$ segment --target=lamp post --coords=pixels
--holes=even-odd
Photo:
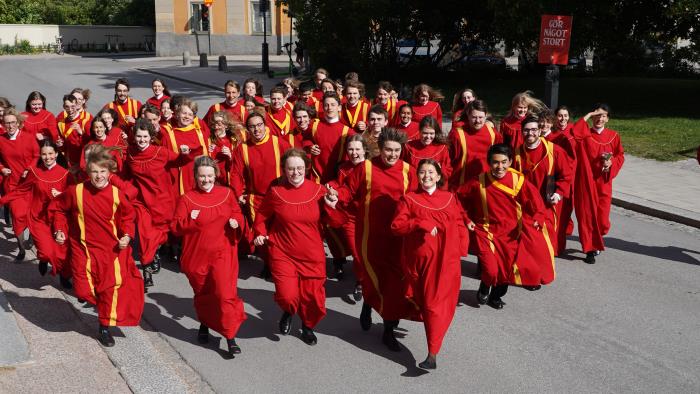
[[[267,74],[269,70],[269,50],[267,40],[267,32],[266,15],[269,10],[269,0],[260,0],[260,11],[263,15],[263,24],[264,40],[262,46],[262,71]]]

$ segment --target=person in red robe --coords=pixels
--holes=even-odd
[[[56,141],[57,145],[63,152],[70,172],[75,175],[79,172],[80,159],[82,151],[90,136],[90,127],[92,120],[92,115],[84,111],[79,110],[76,97],[73,95],[65,95],[63,98],[63,105],[65,116],[57,118],[58,138]]]
[[[322,108],[321,99],[316,98],[313,93],[315,86],[312,81],[306,81],[308,82],[301,83],[299,89],[299,93],[300,97],[297,103],[303,103],[310,107],[314,109],[316,115],[315,118],[320,118],[321,116]]]
[[[197,339],[201,343],[208,343],[210,328],[226,338],[228,349],[227,358],[233,358],[242,351],[236,342],[235,337],[246,316],[243,302],[237,293],[237,283],[239,267],[237,252],[237,236],[243,217],[232,190],[215,184],[218,168],[213,159],[207,156],[200,156],[195,161],[194,168],[197,186],[180,197],[175,212],[171,227],[175,234],[182,237],[183,247],[181,262],[181,271],[186,275],[194,293],[194,305],[200,325]]]
[[[172,98],[164,100],[163,101],[160,106],[161,118],[159,122],[162,128],[166,124],[171,126],[174,122],[174,112],[172,108]]]
[[[458,92],[454,96],[452,110],[452,129],[459,127],[465,128],[464,127],[467,123],[467,108],[471,102],[477,99],[475,92],[469,88],[465,88]]]
[[[576,152],[577,162],[574,191],[574,206],[576,214],[582,251],[586,254],[585,263],[594,264],[596,255],[604,249],[603,236],[607,234],[611,226],[609,217],[612,197],[612,184],[614,179],[619,173],[624,162],[624,151],[618,133],[605,127],[609,119],[610,110],[608,104],[596,104],[593,111],[577,121],[573,128],[573,135],[576,141]],[[593,122],[591,127],[587,123],[590,118]]]
[[[521,126],[524,143],[515,152],[514,157],[513,168],[523,173],[528,181],[536,187],[543,201],[545,221],[542,225],[542,232],[546,235],[545,240],[549,242],[548,247],[553,249],[556,257],[558,253],[559,212],[562,208],[562,201],[569,198],[573,176],[573,172],[566,152],[560,147],[541,136],[541,130],[538,118],[529,116],[524,119]]]
[[[445,98],[440,91],[434,89],[426,84],[418,84],[413,90],[412,99],[413,121],[419,123],[425,116],[431,116],[435,118],[442,129],[442,119],[443,113],[439,101]]]
[[[243,90],[246,97],[250,97],[254,98],[256,102],[267,107],[268,103],[263,99],[263,87],[262,83],[258,80],[254,78],[249,78],[244,81],[243,86]]]
[[[4,114],[4,111],[14,106],[8,99],[4,97],[0,97],[0,120],[1,120]],[[0,135],[1,134],[5,132],[4,127],[1,123],[0,121]]]
[[[395,90],[389,81],[379,81],[378,84],[375,97],[374,104],[379,104],[386,110],[388,115],[389,125],[393,127],[398,125],[399,121],[399,108],[407,102],[401,100],[397,100],[392,97],[390,93]]]
[[[219,111],[212,114],[209,119],[209,127],[211,131],[209,146],[210,156],[215,159],[219,167],[219,176],[217,181],[220,185],[227,186],[231,185],[233,165],[233,154],[238,146],[242,143],[244,130],[240,130],[243,126],[239,123],[234,121],[228,111]]]
[[[130,86],[129,81],[125,78],[118,78],[114,86],[115,96],[113,101],[105,105],[104,108],[109,108],[118,112],[118,126],[124,130],[130,130],[134,123],[139,116],[142,104],[141,102],[130,97],[129,98]]]
[[[128,144],[133,142],[133,135],[129,135],[126,130],[119,127],[117,122],[118,114],[115,110],[108,108],[104,108],[96,114],[96,118],[102,119],[106,127],[106,134],[117,140],[118,138],[119,147],[124,151],[128,149]]]
[[[162,145],[170,149],[177,154],[181,153],[181,146],[186,145],[189,147],[190,155],[194,157],[201,155],[209,156],[209,145],[210,133],[208,127],[204,127],[204,123],[196,122],[195,114],[198,108],[196,103],[188,98],[184,98],[176,108],[176,126],[169,130],[164,130],[167,134],[163,136]],[[176,191],[176,195],[181,195],[190,190],[194,187],[194,180],[191,175],[193,172],[193,160],[187,163],[170,171],[174,180],[173,184]]]
[[[3,122],[5,133],[0,136],[0,173],[3,178],[2,186],[3,194],[7,194],[14,190],[27,175],[30,167],[36,164],[39,157],[39,149],[35,136],[23,130],[23,117],[13,108],[9,108],[4,111]],[[25,246],[24,231],[28,226],[28,212],[30,207],[28,199],[15,199],[7,203],[11,214],[13,231],[17,239],[18,249],[17,261],[23,260],[25,256]]]
[[[556,118],[556,121],[553,129],[556,131],[561,131],[571,139],[573,138],[572,134],[573,124],[570,120],[570,112],[568,107],[562,105],[557,107],[554,113]]]
[[[442,176],[447,180],[452,172],[451,168],[449,151],[446,139],[439,127],[438,121],[431,116],[423,118],[420,123],[420,128],[421,138],[417,140],[409,141],[405,147],[403,160],[407,162],[412,166],[418,168],[418,163],[424,159],[430,159],[434,160],[439,164]]]
[[[330,75],[326,69],[319,68],[314,71],[314,78],[315,88],[313,91],[313,95],[320,103],[323,99],[324,95],[326,91],[323,86],[323,82],[327,81],[331,81],[331,85],[333,81],[329,79]],[[335,87],[333,87],[332,91],[335,91]]]
[[[567,163],[571,169],[571,181],[569,185],[569,192],[568,197],[563,197],[557,210],[557,255],[564,254],[566,247],[567,235],[573,234],[573,222],[571,218],[573,212],[574,178],[576,166],[575,141],[572,134],[566,128],[558,129],[561,125],[550,111],[547,110],[541,113],[538,118],[540,129],[543,137],[547,140],[562,148],[566,154],[566,159]],[[558,112],[566,111],[568,123],[568,110],[562,110],[560,106]]]
[[[124,157],[124,148],[127,143],[122,140],[121,130],[113,128],[112,132],[108,133],[106,123],[102,119],[94,118],[90,127],[91,133],[90,139],[86,143],[81,156],[80,167],[82,171],[87,171],[87,166],[86,159],[92,146],[98,144],[111,149],[110,152],[113,156],[117,165],[117,173],[120,174],[122,173]]]
[[[240,86],[236,81],[228,80],[224,85],[225,100],[223,102],[212,105],[204,117],[205,122],[209,123],[212,115],[216,112],[223,111],[227,111],[231,116],[232,120],[242,123],[245,121],[247,113],[244,103],[244,101],[240,96]]]
[[[109,328],[113,326],[135,326],[139,324],[144,305],[144,288],[142,278],[131,256],[130,242],[134,238],[135,226],[134,222],[135,216],[133,207],[126,194],[111,182],[110,174],[116,170],[116,164],[106,148],[98,148],[93,150],[87,160],[89,180],[70,187],[49,205],[49,217],[53,216],[54,238],[59,245],[68,244],[76,296],[96,306],[99,323],[98,339],[106,348],[115,344]]]
[[[301,338],[307,345],[314,345],[318,342],[313,329],[326,314],[324,285],[326,277],[325,255],[322,237],[322,214],[326,187],[305,179],[310,162],[304,151],[299,149],[288,149],[281,160],[285,175],[271,184],[255,219],[254,228],[256,246],[268,245],[270,267],[275,285],[275,300],[283,311],[279,324],[280,332],[284,335],[290,334],[293,315],[298,314],[302,322],[302,331]]]
[[[66,264],[66,246],[57,245],[54,241],[48,211],[48,206],[51,201],[67,189],[73,179],[64,168],[57,164],[58,149],[52,141],[48,140],[41,141],[40,156],[42,162],[38,165],[31,165],[28,172],[19,185],[0,199],[0,205],[4,205],[17,200],[27,200],[29,207],[27,225],[37,251],[36,255],[39,262],[38,269],[42,276],[47,273],[49,263],[52,267],[51,275],[59,274],[61,286],[67,289],[72,289],[70,264]]]
[[[476,226],[467,217],[454,193],[440,190],[444,180],[439,162],[429,159],[422,159],[416,169],[420,186],[417,191],[410,192],[402,196],[390,227],[394,235],[403,237],[401,260],[405,281],[405,296],[414,306],[412,319],[424,322],[428,347],[428,357],[418,365],[424,369],[435,369],[437,355],[440,349],[445,335],[455,313],[461,282],[461,265],[460,256],[467,256],[468,244],[467,225],[472,229]]]
[[[153,126],[155,133],[150,143],[154,145],[162,146],[162,142],[163,136],[167,134],[168,130],[172,130],[172,126],[168,122],[164,123],[161,122],[162,117],[162,113],[160,109],[150,104],[146,104],[143,108],[142,113],[142,118],[150,122]],[[130,141],[129,145],[133,145],[133,141]],[[167,100],[163,102],[166,102],[170,103]]]
[[[160,247],[168,241],[169,228],[175,208],[177,196],[171,182],[169,169],[181,166],[192,160],[188,146],[182,144],[179,155],[163,146],[153,146],[151,142],[156,134],[151,122],[144,119],[137,119],[134,128],[134,142],[130,147],[126,156],[124,173],[125,177],[139,192],[133,203],[136,213],[136,218],[139,254],[142,267],[145,287],[153,286],[152,274],[160,272],[160,262],[161,258]]]
[[[487,158],[490,165],[490,170],[481,174],[477,179],[471,179],[457,191],[459,197],[470,218],[475,221],[475,226],[472,249],[478,258],[481,269],[481,281],[476,297],[479,304],[487,304],[496,309],[502,309],[505,304],[502,299],[510,285],[522,286],[530,290],[536,290],[543,284],[548,284],[554,280],[554,251],[548,246],[545,235],[542,231],[544,220],[544,206],[538,191],[521,173],[511,168],[512,152],[508,144],[497,144],[489,148]]]
[[[342,106],[340,117],[342,123],[351,128],[356,132],[361,133],[367,129],[367,119],[370,106],[368,103],[363,101],[365,93],[365,89],[364,84],[352,80],[346,82],[343,93],[347,101]]]
[[[456,190],[470,179],[478,176],[489,168],[486,158],[489,147],[502,142],[502,136],[490,124],[487,119],[488,108],[483,100],[474,100],[467,108],[467,125],[463,128],[459,127],[453,128],[449,134],[449,141],[452,172],[449,181],[450,190]]]
[[[542,102],[532,97],[531,92],[520,92],[514,96],[511,102],[511,107],[506,116],[501,121],[499,129],[503,137],[503,141],[511,146],[511,148],[514,152],[523,142],[521,128],[522,120],[529,114],[538,114],[547,108]]]
[[[348,126],[343,124],[340,120],[339,113],[340,107],[340,100],[337,95],[330,93],[323,97],[324,118],[318,122],[314,122],[303,138],[303,143],[306,150],[312,157],[311,179],[318,183],[325,184],[336,177],[336,173],[337,165],[343,161],[345,153],[345,145],[347,138],[356,133]]]
[[[153,96],[146,100],[146,103],[152,105],[157,108],[160,108],[163,101],[168,99],[172,96],[164,80],[160,78],[156,78],[152,81],[151,85],[153,93]]]
[[[304,101],[298,101],[294,106],[292,112],[295,122],[296,127],[283,137],[290,145],[290,147],[304,149],[304,135],[312,133],[313,124],[319,121],[316,118],[316,110],[312,107],[308,106]]]
[[[270,90],[270,105],[267,110],[265,118],[265,123],[272,134],[279,137],[283,137],[288,134],[291,130],[295,129],[296,125],[291,112],[286,109],[286,92],[284,88],[275,86]]]
[[[397,129],[404,132],[407,136],[409,142],[410,141],[420,138],[420,134],[419,123],[413,120],[413,110],[410,104],[407,103],[400,106],[396,124]]]
[[[25,107],[25,111],[21,115],[25,118],[24,125],[24,129],[31,134],[35,135],[37,140],[41,141],[45,139],[56,141],[58,137],[58,130],[55,116],[50,112],[45,109],[46,105],[46,98],[41,92],[33,91],[28,96]]]
[[[356,168],[341,188],[329,190],[330,198],[337,194],[337,200],[346,205],[353,201],[358,203],[358,209],[355,243],[363,269],[366,274],[360,277],[364,301],[360,318],[361,327],[365,330],[370,330],[372,322],[371,315],[372,307],[376,310],[384,320],[383,342],[391,351],[401,351],[393,330],[398,324],[399,319],[407,317],[411,308],[402,291],[403,285],[400,259],[401,237],[393,235],[390,228],[399,198],[417,187],[415,172],[409,164],[400,159],[402,148],[406,141],[405,134],[392,128],[386,128],[379,137],[380,156],[368,161]]]
[[[257,112],[252,112],[246,121],[247,135],[244,142],[237,147],[234,153],[231,186],[240,204],[246,206],[244,213],[247,219],[249,229],[255,221],[255,218],[271,182],[281,176],[280,159],[286,150],[290,148],[289,144],[284,140],[271,134],[264,122],[264,115]],[[260,275],[264,278],[269,278],[270,274],[267,259],[266,247],[256,249],[257,254],[262,258],[265,264]],[[250,242],[249,248],[253,249],[252,240],[252,232],[248,232],[246,236]]]

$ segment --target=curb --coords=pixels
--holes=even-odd
[[[184,78],[171,75],[161,72],[153,70],[146,68],[136,68],[136,70],[161,76],[178,81],[196,85],[215,90],[221,92],[225,92],[221,87],[217,87],[213,85],[191,80]]]
[[[700,229],[700,215],[696,213],[679,208],[672,207],[665,204],[643,199],[638,197],[621,192],[616,191],[612,199],[612,204],[623,208],[650,216]]]

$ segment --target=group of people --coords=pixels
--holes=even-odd
[[[591,264],[604,248],[603,237],[608,231],[612,184],[625,159],[619,135],[606,127],[611,110],[603,103],[574,123],[566,106],[552,111],[528,92],[516,94],[508,114],[497,128],[485,102],[469,88],[455,94],[451,130],[444,130],[440,92],[423,83],[414,87],[412,97],[402,101],[389,82],[378,82],[374,99],[368,99],[356,73],[349,73],[342,82],[330,79],[327,71],[318,68],[309,82],[286,80],[269,90],[269,102],[262,97],[262,84],[254,79],[224,83],[224,99],[199,117],[197,103],[183,95],[172,95],[162,79],[152,80],[153,96],[142,102],[131,97],[129,80],[119,78],[114,84],[114,99],[93,116],[87,110],[90,90],[77,88],[62,97],[64,110],[55,116],[47,110],[44,94],[31,91],[22,114],[7,100],[0,97],[0,167],[3,205],[10,214],[22,261],[26,247],[25,228],[34,242],[41,275],[51,272],[82,301],[96,305],[99,319],[98,339],[105,347],[115,344],[109,327],[139,324],[145,295],[166,256],[178,264],[193,289],[195,310],[200,324],[197,341],[208,343],[211,329],[227,339],[229,358],[241,352],[235,336],[246,318],[243,302],[237,294],[238,256],[256,254],[265,264],[261,275],[275,282],[275,300],[282,312],[278,330],[289,335],[295,314],[301,319],[301,339],[311,346],[318,342],[313,328],[325,317],[326,243],[332,256],[333,275],[341,281],[349,256],[357,282],[348,290],[362,305],[359,322],[364,331],[372,327],[372,309],[383,318],[382,342],[392,351],[402,350],[394,332],[401,318],[424,322],[429,356],[418,366],[433,370],[445,335],[455,313],[461,281],[461,258],[470,253],[477,256],[481,281],[475,301],[501,310],[509,285],[535,290],[555,279],[555,256],[566,252],[566,238],[573,230],[572,215],[575,211],[585,262]]]

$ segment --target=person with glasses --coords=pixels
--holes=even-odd
[[[113,101],[105,105],[104,108],[109,108],[117,111],[118,115],[117,121],[120,128],[124,130],[129,130],[139,116],[142,104],[141,102],[129,96],[130,90],[130,82],[125,78],[118,78],[114,85],[114,89],[115,93]]]
[[[79,172],[80,159],[82,151],[90,136],[91,132],[92,115],[80,110],[79,104],[77,98],[73,95],[69,94],[63,96],[63,107],[65,116],[57,117],[58,138],[56,141],[57,145],[62,151],[65,156],[69,171],[74,175]]]
[[[7,194],[16,189],[21,182],[27,175],[30,167],[36,164],[39,158],[39,148],[35,137],[23,130],[23,118],[15,108],[9,108],[4,111],[2,123],[5,130],[4,134],[0,135],[0,173],[3,179],[2,186],[3,194]],[[8,203],[11,215],[13,231],[17,239],[18,250],[17,261],[22,261],[25,256],[25,241],[23,233],[28,226],[28,217],[29,203],[28,199],[16,199]]]

